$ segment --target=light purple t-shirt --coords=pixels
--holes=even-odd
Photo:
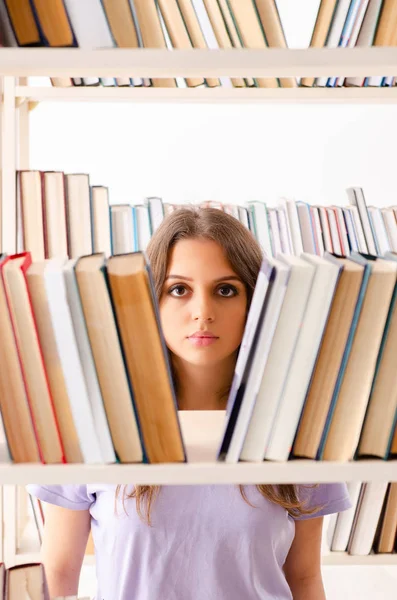
[[[126,501],[126,515],[120,500],[115,507],[115,485],[90,484],[86,485],[52,485],[48,486],[28,485],[28,491],[43,501],[70,509],[90,511],[96,559],[97,589],[95,600],[292,600],[292,595],[283,572],[283,566],[295,534],[295,520],[282,508],[265,499],[254,486],[245,486],[246,495],[255,508],[244,502],[237,485],[163,486],[151,507],[152,528],[138,518],[134,498]],[[300,493],[309,499],[306,506],[322,507],[313,517],[343,511],[351,506],[345,484],[327,484],[314,487],[299,487]]]

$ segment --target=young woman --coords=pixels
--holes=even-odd
[[[323,515],[348,509],[350,503],[345,484],[310,486],[279,485],[241,486],[230,485],[180,486],[121,486],[90,484],[86,485],[29,486],[29,491],[47,503],[42,555],[52,596],[76,594],[81,566],[89,533],[92,528],[95,546],[98,587],[96,600],[292,600],[325,600],[320,569],[320,547]],[[147,252],[150,260],[159,301],[162,326],[173,367],[179,410],[225,409],[237,355],[262,256],[260,248],[250,233],[234,218],[218,210],[207,209],[180,209],[167,217],[154,235]]]

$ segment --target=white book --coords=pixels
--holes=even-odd
[[[276,210],[277,210],[282,250],[283,253],[291,255],[293,252],[292,239],[285,207],[280,205]]]
[[[287,461],[291,449],[318,352],[321,342],[341,268],[339,264],[331,260],[306,253],[302,253],[302,257],[315,267],[315,271],[309,297],[287,378],[274,420],[268,444],[265,453],[265,459],[283,461]]]
[[[339,0],[336,6],[335,12],[333,16],[325,45],[328,48],[334,48],[338,47],[344,25],[349,11],[351,0]],[[315,79],[315,86],[320,87],[325,87],[329,78],[330,77],[320,77]]]
[[[138,243],[135,220],[135,206],[134,208],[129,205],[112,205],[110,209],[111,213],[111,225],[112,245],[113,255],[115,255],[137,251],[138,247]]]
[[[246,207],[239,206],[238,208],[239,218],[240,222],[249,230],[250,230],[249,219],[248,215],[248,211]]]
[[[318,209],[321,226],[322,231],[323,235],[324,247],[325,251],[333,253],[333,245],[331,235],[330,226],[328,218],[327,211],[325,207],[319,206]]]
[[[303,252],[303,246],[299,220],[296,202],[295,200],[282,199],[281,202],[286,208],[289,227],[291,234],[293,249],[295,255],[298,256]]]
[[[93,253],[103,253],[107,256],[110,256],[112,252],[111,243],[111,234],[110,213],[108,188],[103,186],[91,186],[91,203],[92,225],[92,237]]]
[[[391,247],[389,241],[385,224],[380,209],[369,205],[368,210],[369,216],[371,221],[378,253],[380,256],[384,256],[385,253],[390,251]]]
[[[94,423],[93,414],[85,381],[66,293],[66,288],[63,276],[64,259],[54,259],[49,260],[44,271],[44,279],[50,317],[56,342],[60,362],[63,373],[73,418],[84,462],[89,464],[104,463]]]
[[[66,201],[68,220],[69,246],[69,258],[75,258],[92,253],[92,234],[90,193],[89,176],[85,174],[66,174]]]
[[[238,463],[251,417],[253,411],[275,330],[286,292],[290,270],[287,264],[270,257],[267,262],[273,269],[272,283],[269,289],[265,285],[267,293],[261,306],[254,306],[254,311],[258,310],[264,316],[255,332],[250,332],[251,344],[248,345],[243,338],[242,345],[244,344],[247,355],[243,363],[243,369],[239,370],[240,365],[236,365],[235,375],[237,372],[241,382],[245,383],[240,405],[235,407],[238,402],[232,407],[231,422],[226,424],[226,430],[234,420],[233,413],[238,407],[238,411],[225,457],[225,463]],[[253,324],[247,322],[249,328]],[[254,341],[255,348],[251,346]],[[258,297],[262,297],[261,292]],[[240,385],[235,388],[239,389]]]
[[[344,43],[341,43],[342,47],[355,47],[368,6],[370,0],[359,0],[356,4],[354,8],[355,12],[352,16],[352,21],[350,27],[350,31],[345,32],[345,36]],[[345,79],[344,77],[337,77],[335,85],[339,87],[343,86]]]
[[[269,257],[273,255],[269,227],[268,214],[266,205],[264,202],[256,201],[248,202],[248,209],[252,216],[257,240],[265,254]]]
[[[347,208],[343,208],[342,210],[345,219],[347,232],[349,239],[351,250],[354,251],[359,252],[359,248],[355,226],[351,212]]]
[[[264,370],[255,404],[253,409],[240,458],[240,460],[255,461],[263,461],[266,447],[273,421],[288,373],[309,296],[315,269],[313,265],[298,257],[286,255],[278,258],[290,267],[290,274],[283,304],[279,316],[267,361]]]
[[[381,210],[381,212],[383,218],[387,233],[391,249],[393,252],[397,252],[397,224],[393,209],[391,208],[385,208]]]
[[[151,227],[153,234],[161,224],[164,218],[164,209],[162,199],[159,197],[149,197],[145,199],[145,205],[147,205],[149,212],[150,221]]]
[[[375,242],[371,225],[369,218],[367,207],[362,189],[356,187],[354,188],[347,188],[347,193],[350,204],[357,207],[364,235],[367,248],[369,254],[376,256],[377,252]]]
[[[109,463],[117,462],[111,436],[96,369],[92,353],[86,326],[74,269],[78,259],[70,259],[63,265],[63,274],[66,290],[66,296],[69,307],[74,330],[77,347],[79,354],[94,422],[95,428],[100,446],[104,463]]]
[[[372,46],[376,30],[380,12],[382,6],[383,0],[370,0],[369,4],[366,11],[359,34],[355,46],[358,47],[368,47]],[[348,86],[363,86],[365,78],[361,77],[347,77],[344,83]],[[375,85],[380,85],[382,77],[378,77],[377,80],[381,80]],[[371,76],[369,79],[373,79]]]
[[[191,0],[196,13],[197,18],[208,48],[211,49],[219,50],[219,45],[216,37],[205,5],[204,0]],[[230,78],[222,76],[219,79],[223,87],[233,88],[232,82]]]
[[[326,211],[327,213],[330,230],[333,248],[333,252],[338,255],[343,255],[342,247],[340,241],[337,223],[335,212],[332,208],[327,208]]]
[[[278,217],[276,208],[267,208],[268,216],[268,221],[271,233],[272,255],[275,256],[282,252],[282,248]]]
[[[348,553],[352,555],[366,555],[370,554],[372,548],[377,527],[388,487],[388,482],[372,482],[362,484],[360,497],[354,520],[353,528],[348,547]]]
[[[338,206],[333,207],[338,225],[338,229],[340,237],[342,249],[343,254],[348,257],[350,253],[350,249],[347,234],[346,225],[344,220],[342,208]]]
[[[347,548],[353,524],[355,514],[361,490],[361,482],[349,482],[347,485],[348,492],[352,506],[349,509],[338,514],[337,520],[331,544],[331,550],[334,551],[345,552]]]
[[[303,202],[296,202],[297,209],[303,247],[303,251],[312,254],[316,254],[316,250],[311,215],[310,211],[310,207],[307,203]]]
[[[314,232],[316,243],[316,253],[320,256],[324,255],[324,249],[325,251],[322,233],[321,221],[320,220],[319,211],[317,207],[310,207],[310,210],[312,218],[312,224]]]
[[[358,210],[357,206],[354,205],[346,207],[346,208],[351,214],[356,236],[359,252],[368,253],[368,249],[364,234],[364,232]]]
[[[44,199],[44,208],[45,218],[43,219],[44,223],[46,243],[46,254],[47,258],[55,258],[59,257],[64,258],[68,258],[67,229],[65,205],[66,200],[65,195],[65,185],[64,174],[61,172],[45,172],[43,185]]]
[[[138,250],[145,251],[150,241],[152,233],[151,230],[150,220],[148,207],[144,205],[135,205],[135,212],[137,224],[138,238]]]

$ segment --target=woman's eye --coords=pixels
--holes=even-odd
[[[232,297],[238,294],[237,290],[234,286],[228,285],[224,285],[219,288],[218,289],[219,294],[223,297]]]
[[[178,285],[173,287],[169,290],[169,294],[175,297],[181,297],[185,295],[186,290],[185,286],[181,285]]]

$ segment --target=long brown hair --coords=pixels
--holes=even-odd
[[[202,238],[214,241],[222,247],[233,270],[245,284],[249,308],[263,256],[260,246],[250,232],[235,218],[217,209],[209,208],[179,208],[167,216],[152,237],[147,249],[147,253],[151,266],[157,298],[160,300],[167,271],[169,255],[172,248],[178,241],[187,239]],[[260,485],[256,486],[261,495],[268,500],[281,506],[293,516],[297,516],[314,513],[316,509],[305,509],[304,502],[299,498],[297,486],[290,484],[285,485]],[[160,486],[134,486],[132,493],[127,493],[124,485],[123,500],[123,507],[126,498],[135,498],[137,512],[140,518],[151,524],[150,515],[153,502],[160,490]],[[244,500],[250,504],[244,491],[244,487],[240,485],[240,491]],[[121,486],[117,486],[116,500],[120,492]]]

